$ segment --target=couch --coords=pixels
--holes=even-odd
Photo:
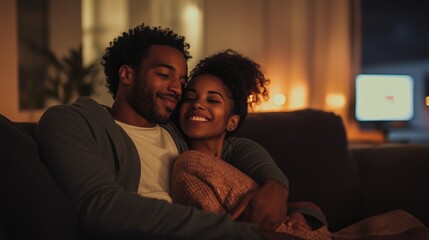
[[[253,139],[263,145],[290,180],[290,201],[311,201],[319,206],[324,212],[329,223],[329,230],[335,231],[369,216],[395,209],[402,209],[411,213],[429,227],[429,173],[429,145],[419,144],[372,144],[353,148],[348,144],[345,129],[341,118],[333,113],[310,109],[289,112],[263,113],[250,113],[246,121],[236,134]],[[77,221],[70,203],[57,186],[38,156],[37,146],[33,138],[35,131],[36,123],[13,122],[4,116],[0,116],[0,153],[1,159],[0,172],[0,239],[80,239]],[[409,233],[408,237],[402,237],[396,239],[413,239],[429,238],[429,228],[422,231]]]

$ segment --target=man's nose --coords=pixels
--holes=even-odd
[[[169,84],[168,90],[173,92],[177,95],[180,96],[182,92],[182,86],[180,78],[176,77],[172,77]]]

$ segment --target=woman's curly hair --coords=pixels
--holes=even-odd
[[[242,124],[248,113],[248,107],[253,107],[258,104],[260,104],[262,100],[266,100],[270,97],[266,87],[269,83],[269,79],[266,79],[258,64],[252,60],[230,49],[214,54],[200,61],[190,73],[190,82],[197,77],[204,74],[209,74],[217,77],[222,80],[229,90],[234,103],[233,110],[233,114],[237,114],[241,117],[237,129]]]
[[[149,48],[153,45],[163,45],[170,46],[180,51],[183,55],[186,61],[191,58],[189,51],[189,44],[185,41],[185,37],[178,35],[168,28],[155,27],[151,27],[141,24],[127,32],[123,32],[122,35],[114,39],[106,49],[101,63],[104,67],[104,71],[106,78],[106,87],[115,99],[119,83],[119,68],[125,64],[131,66],[133,69],[138,70],[141,63],[147,56]]]

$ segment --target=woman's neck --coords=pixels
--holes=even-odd
[[[191,139],[187,142],[191,150],[196,150],[209,155],[215,156],[219,158],[221,158],[224,139],[222,138],[221,140],[217,140],[209,139],[205,140],[197,139],[198,140]]]

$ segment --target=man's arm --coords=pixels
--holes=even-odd
[[[119,168],[127,168],[128,161],[120,158],[117,167],[111,154],[119,149],[112,149],[110,139],[103,135],[106,131],[94,115],[95,120],[83,117],[84,111],[75,107],[65,106],[59,106],[47,110],[38,125],[36,137],[43,160],[59,186],[71,200],[77,213],[79,221],[85,233],[94,236],[117,236],[119,240],[124,236],[146,237],[153,236],[192,239],[226,239],[230,238],[261,239],[256,233],[256,225],[233,222],[227,214],[223,216],[205,213],[196,209],[168,203],[164,201],[142,197],[127,189],[127,177],[121,179],[126,182],[119,183],[115,172]]]
[[[272,230],[279,226],[286,219],[287,211],[287,200],[289,195],[288,190],[289,183],[287,178],[277,166],[267,151],[257,143],[249,139],[241,138],[230,138],[225,142],[223,159],[229,162],[260,184],[260,188],[247,194],[236,208],[232,215],[232,219],[240,219],[257,224],[263,229]]]
[[[289,194],[285,186],[281,183],[268,178],[260,188],[248,193],[241,201],[235,209],[231,217],[232,219],[236,220],[240,218],[248,222],[255,223],[263,229],[270,230],[274,230],[281,224],[285,222],[288,209],[287,208],[287,200]]]

